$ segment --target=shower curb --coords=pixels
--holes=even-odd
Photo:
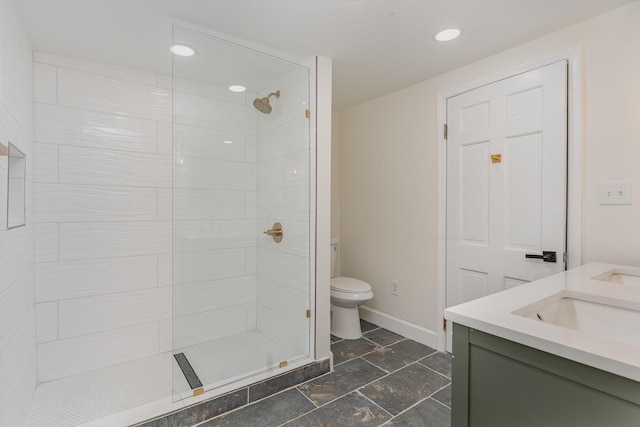
[[[274,377],[250,385],[190,406],[134,425],[136,427],[191,426],[227,412],[246,406],[254,402],[322,375],[330,371],[330,359],[323,359]]]

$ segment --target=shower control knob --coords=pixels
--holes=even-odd
[[[264,234],[266,234],[272,237],[275,242],[278,243],[282,240],[283,236],[283,230],[282,226],[279,222],[275,222],[271,230],[264,231]]]

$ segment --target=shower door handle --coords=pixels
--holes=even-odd
[[[556,252],[552,251],[543,251],[543,255],[531,254],[525,254],[526,259],[527,258],[536,259],[541,259],[545,262],[549,262],[556,263],[557,261],[556,256]]]
[[[271,230],[264,231],[264,234],[266,234],[272,237],[275,242],[278,243],[282,240],[283,236],[283,230],[282,226],[279,222],[275,222]]]

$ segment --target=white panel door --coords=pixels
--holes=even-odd
[[[565,270],[567,158],[567,63],[562,61],[484,86],[447,100],[448,137],[447,142],[447,285],[446,306],[452,306]],[[542,256],[544,251],[556,252],[557,261],[551,262],[526,256]],[[450,351],[451,336],[449,327],[447,346]],[[495,155],[500,155],[501,159],[491,159]]]

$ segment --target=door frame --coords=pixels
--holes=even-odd
[[[568,64],[567,99],[568,104],[567,119],[568,143],[567,172],[567,238],[566,242],[567,260],[567,268],[573,268],[581,265],[581,216],[582,166],[583,162],[582,151],[582,87],[581,46],[577,45],[505,71],[497,73],[460,85],[439,92],[437,98],[437,111],[438,135],[437,139],[438,165],[438,186],[437,207],[438,211],[437,262],[438,311],[437,330],[437,350],[446,351],[446,334],[442,324],[446,302],[446,215],[447,185],[446,178],[447,170],[446,141],[444,134],[447,112],[447,99],[495,82],[560,61],[566,60]]]

